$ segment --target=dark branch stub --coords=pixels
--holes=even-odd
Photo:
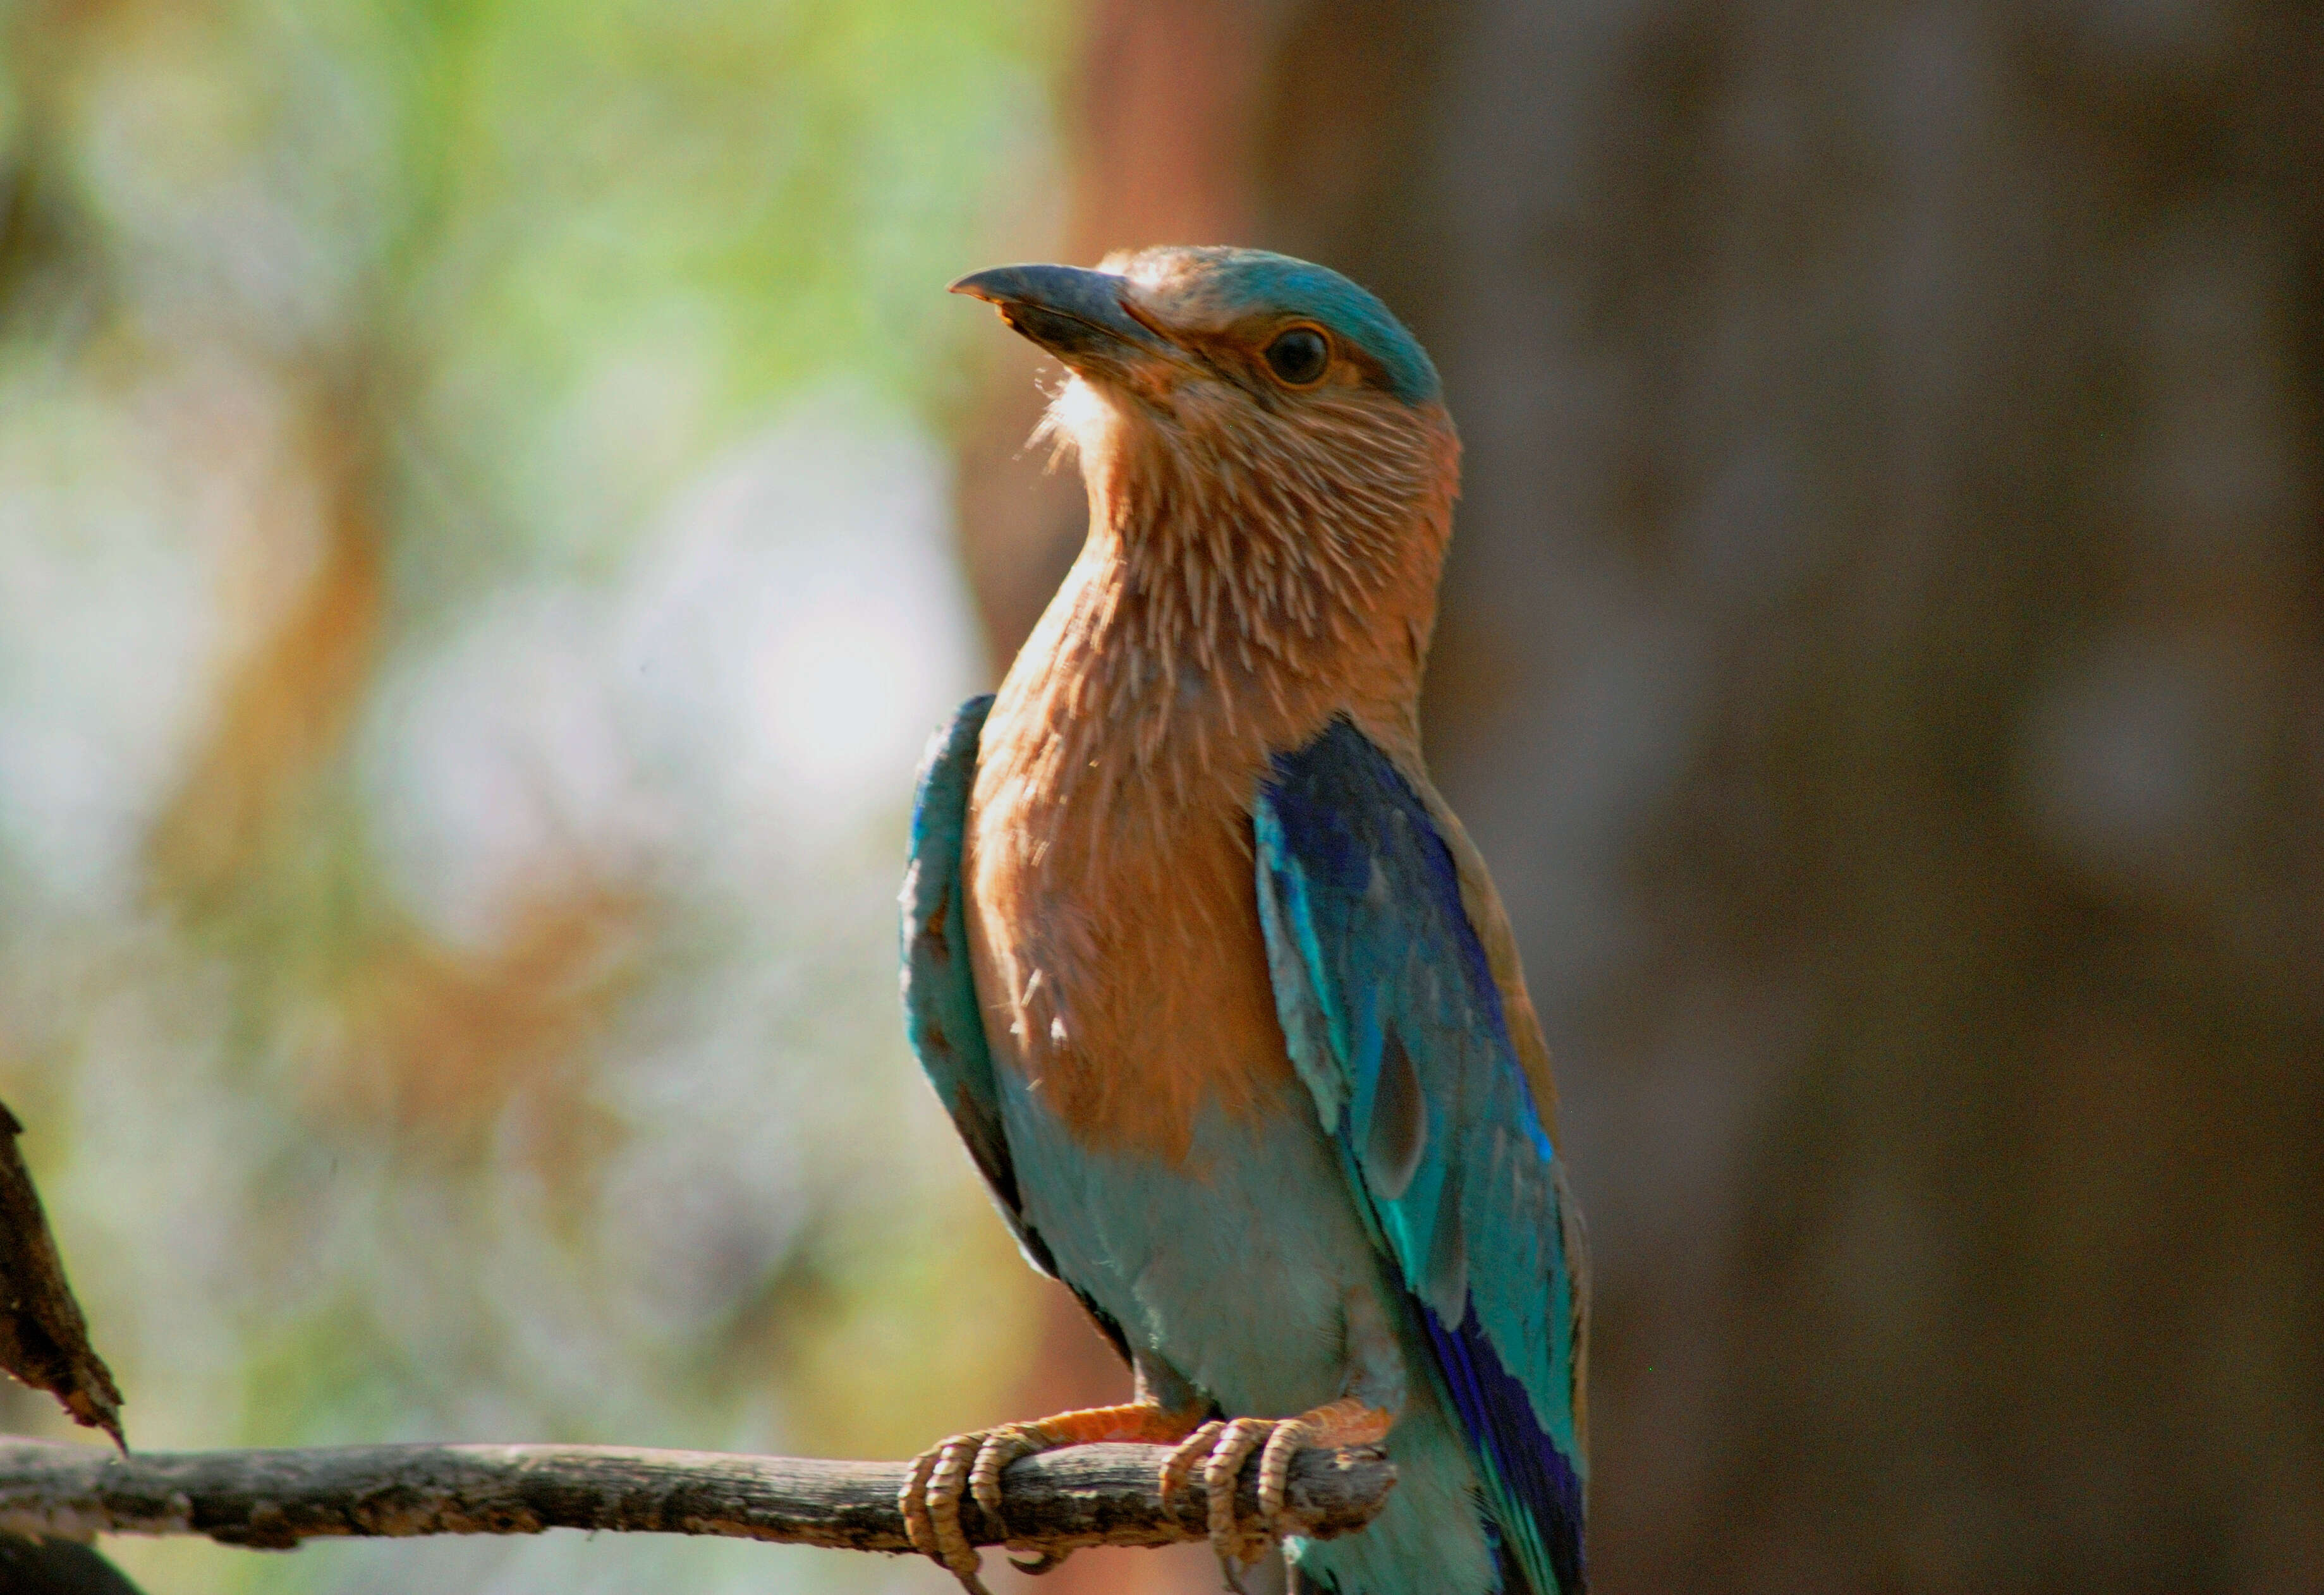
[[[120,1395],[108,1369],[89,1344],[83,1314],[70,1291],[37,1193],[15,1141],[23,1128],[5,1104],[0,1104],[0,1368],[30,1386],[54,1394],[78,1424],[102,1429],[125,1450],[119,1417]]]
[[[88,1446],[0,1442],[0,1533],[81,1537],[92,1533],[205,1535],[223,1543],[281,1550],[314,1537],[536,1533],[551,1528],[723,1535],[874,1552],[909,1550],[896,1502],[907,1465],[595,1446],[420,1444],[116,1455]],[[1166,1507],[1157,1488],[1163,1446],[1115,1444],[1076,1447],[1019,1460],[1003,1474],[1005,1529],[969,1500],[962,1522],[972,1542],[1060,1553],[1092,1544],[1154,1545],[1207,1538],[1204,1492],[1183,1491]],[[1395,1480],[1395,1468],[1377,1451],[1305,1451],[1293,1461],[1284,1532],[1323,1539],[1360,1529],[1377,1514]],[[1257,1517],[1257,1467],[1241,1478],[1240,1513]]]

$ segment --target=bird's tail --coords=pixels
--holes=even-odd
[[[1493,1537],[1498,1595],[1543,1595],[1534,1590],[1517,1559],[1496,1534]],[[1290,1563],[1285,1595],[1367,1595],[1361,1590],[1343,1590],[1330,1580]],[[1564,1595],[1586,1595],[1586,1585],[1578,1569],[1572,1590]]]

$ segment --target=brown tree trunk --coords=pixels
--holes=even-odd
[[[2324,23],[2313,7],[2243,4],[1862,5],[1517,0],[1219,7],[1103,7],[1089,79],[1171,83],[1176,96],[1087,100],[1074,250],[1226,236],[1319,258],[1379,289],[1436,354],[1469,447],[1467,490],[1428,707],[1432,757],[1508,897],[1561,1064],[1567,1140],[1600,1259],[1592,1553],[1599,1590],[2315,1590],[2324,1581]],[[1080,519],[1062,488],[1034,515],[1014,486],[966,501],[999,652],[1013,650]]]

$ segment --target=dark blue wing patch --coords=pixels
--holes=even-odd
[[[1509,1495],[1535,1509],[1539,1542],[1563,1595],[1581,1595],[1586,1587],[1583,1556],[1583,1483],[1573,1463],[1536,1418],[1528,1394],[1506,1366],[1472,1312],[1456,1328],[1448,1330],[1434,1310],[1424,1305],[1420,1310],[1443,1378],[1471,1440],[1491,1456],[1492,1471],[1504,1482]],[[1512,1537],[1505,1532],[1499,1536],[1507,1548]],[[1523,1568],[1523,1555],[1511,1556]]]
[[[1442,1386],[1467,1435],[1502,1555],[1536,1595],[1576,1595],[1584,1588],[1582,1458],[1575,1416],[1576,1283],[1566,1251],[1556,1156],[1511,1043],[1499,989],[1462,899],[1457,865],[1425,803],[1397,766],[1343,718],[1304,749],[1278,755],[1254,811],[1259,897],[1277,1006],[1296,1068],[1311,1090],[1373,1237],[1395,1264],[1433,1350]]]

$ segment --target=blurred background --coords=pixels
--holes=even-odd
[[[1436,354],[1470,455],[1427,715],[1431,760],[1500,879],[1560,1064],[1566,1148],[1596,1239],[1594,1587],[1621,1591],[2316,1591],[2324,1579],[2324,13],[2288,0],[1946,0],[1831,6],[1736,0],[0,0],[0,1082],[141,1447],[545,1438],[897,1457],[961,1426],[1118,1395],[1126,1382],[1065,1298],[1019,1264],[899,1039],[891,926],[911,769],[927,730],[1006,665],[1081,535],[1081,493],[1020,447],[1042,400],[1035,354],[941,285],[974,266],[1156,242],[1244,241],[1320,259],[1378,288]],[[108,1547],[152,1591],[949,1590],[921,1563],[622,1535],[235,1551],[185,1542]],[[1204,1554],[1087,1554],[1037,1589],[1182,1595],[1216,1587]],[[0,1430],[61,1434],[45,1400],[7,1389]]]

